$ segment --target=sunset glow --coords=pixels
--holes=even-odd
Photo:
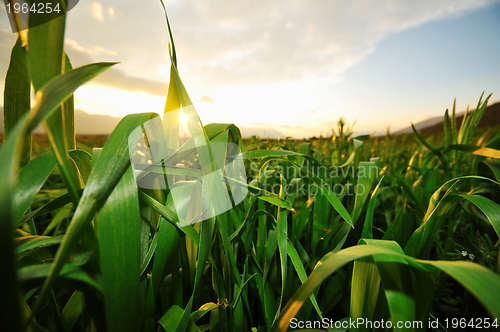
[[[175,37],[179,73],[203,123],[234,123],[250,135],[299,138],[329,134],[341,116],[349,123],[356,123],[354,130],[359,133],[385,133],[387,128],[396,131],[415,122],[442,115],[456,97],[458,112],[476,104],[480,93],[493,94],[490,104],[500,100],[500,64],[497,59],[500,47],[500,2],[496,0],[444,0],[437,3],[429,0],[422,2],[403,1],[325,2],[312,6],[300,1],[293,5],[266,3],[229,6],[223,1],[215,1],[211,6],[193,2],[166,1]],[[102,114],[119,117],[136,112],[163,113],[168,87],[170,64],[168,52],[168,34],[160,4],[154,1],[137,4],[113,0],[79,2],[68,16],[65,47],[74,67],[94,62],[110,61],[119,63],[75,92],[76,108],[92,114]],[[0,19],[0,72],[6,72],[12,46],[16,37],[10,30],[7,19]],[[482,49],[480,53],[463,51]]]

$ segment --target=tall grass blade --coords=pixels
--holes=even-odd
[[[140,310],[129,311],[130,304],[136,304],[137,308],[144,308],[139,305],[145,301],[145,294],[141,294],[139,285],[141,257],[140,252],[141,218],[139,208],[139,202],[137,185],[131,168],[129,167],[111,193],[97,216],[97,222],[96,226],[98,231],[100,258],[100,265],[102,276],[104,302],[105,306],[107,331],[136,331],[140,330],[144,312]]]
[[[92,168],[92,156],[85,151],[81,150],[69,150],[69,156],[74,164],[76,165],[81,183],[86,184]]]
[[[500,307],[498,304],[498,300],[500,297],[500,276],[480,265],[471,262],[449,261],[421,261],[427,264],[432,265],[438,268],[449,275],[457,281],[475,297],[485,308],[491,315],[492,317],[500,320]]]
[[[482,102],[482,97],[483,99],[484,92],[483,92],[476,108],[468,118],[467,123],[463,124],[465,126],[463,142],[461,143],[470,144],[472,141],[472,139],[479,122],[483,115],[486,109],[489,100],[491,96],[491,94],[486,98],[484,102]]]
[[[354,320],[362,318],[372,321],[375,310],[376,309],[380,286],[380,275],[378,271],[377,266],[371,257],[365,257],[355,261],[353,269],[350,303],[350,317]],[[365,325],[351,330],[354,331],[369,331]]]
[[[30,108],[31,89],[30,80],[28,73],[27,58],[27,54],[25,49],[21,47],[21,40],[18,39],[12,50],[10,63],[5,80],[4,99],[4,135],[6,140],[10,132],[23,115],[29,112]],[[31,133],[27,133],[24,139],[24,143],[20,148],[20,161],[21,167],[25,165],[31,160],[32,138]]]
[[[0,149],[0,178],[9,180],[0,182],[0,209],[4,215],[0,223],[0,262],[7,272],[1,274],[0,280],[3,290],[2,301],[6,301],[3,307],[7,308],[3,321],[10,330],[15,331],[19,330],[19,314],[16,291],[17,287],[14,276],[14,262],[11,233],[14,222],[14,216],[12,208],[12,200],[14,192],[14,186],[17,177],[15,171],[18,165],[20,158],[19,152],[24,143],[24,138],[47,116],[79,86],[108,68],[112,64],[97,64],[82,67],[55,78],[45,85],[37,95],[37,103],[32,112],[22,117],[11,131],[10,139],[5,142]]]
[[[159,228],[157,233],[158,237],[157,244],[157,248],[155,254],[152,273],[152,283],[155,296],[159,293],[161,283],[165,277],[165,268],[169,263],[173,255],[176,251],[180,241],[180,238],[178,230],[175,226],[165,219],[161,217]]]
[[[302,283],[307,279],[307,275],[304,267],[301,261],[297,251],[294,246],[290,240],[288,241],[287,252],[289,257],[299,278]],[[310,300],[319,317],[323,319],[321,310],[318,305],[316,297],[313,293],[312,295],[311,293]]]
[[[95,162],[87,183],[73,217],[70,225],[67,230],[62,243],[56,255],[49,275],[40,293],[38,303],[46,296],[46,292],[53,284],[55,280],[83,232],[97,211],[102,207],[112,191],[130,164],[129,153],[129,135],[140,125],[157,115],[158,114],[144,113],[140,114],[129,115],[122,119],[108,139],[99,157]]]
[[[443,167],[448,171],[450,170],[448,161],[441,151],[440,151],[434,147],[424,138],[420,135],[412,123],[412,128],[415,135],[422,144],[427,148],[440,160]]]
[[[373,237],[372,226],[373,228],[373,218],[376,204],[377,200],[377,197],[381,183],[384,178],[384,176],[382,176],[377,185],[373,191],[368,204],[367,210],[363,227],[362,238],[367,239],[372,239]]]
[[[478,195],[456,195],[463,198],[467,200],[473,204],[481,210],[485,215],[488,220],[491,224],[497,235],[500,239],[500,205],[485,197]]]
[[[401,256],[397,255],[379,255],[372,257],[376,263],[385,294],[392,320],[395,322],[400,321],[416,321],[416,302],[417,294],[415,294],[412,285],[411,271],[404,257],[404,253],[400,246],[395,242],[391,241],[375,240],[361,240],[368,244],[376,245],[390,249],[401,254]],[[416,330],[413,328],[398,328],[397,326],[393,328],[396,331],[401,331]],[[432,288],[432,283],[426,286]]]
[[[41,15],[31,15],[30,18],[32,27],[29,31],[28,42],[29,51],[28,54],[28,59],[30,70],[30,76],[36,93],[51,79],[65,72],[67,62],[69,70],[70,67],[63,49],[64,44],[65,22],[66,15],[62,15],[47,22],[36,26],[36,20],[41,19]],[[57,159],[59,169],[74,203],[78,201],[76,190],[82,188],[77,169],[70,159],[68,155],[69,150],[75,149],[74,117],[72,105],[70,106],[68,100],[65,103],[46,119],[44,124],[49,140],[51,148]]]
[[[61,313],[61,319],[63,326],[65,332],[70,332],[76,322],[83,311],[85,306],[85,300],[83,291],[76,290],[72,295],[65,306]]]
[[[291,318],[295,317],[300,308],[314,290],[331,274],[347,263],[354,260],[369,256],[378,257],[383,261],[389,257],[392,259],[404,259],[405,264],[409,264],[412,268],[422,270],[424,264],[433,265],[448,274],[463,285],[467,290],[477,298],[494,318],[500,317],[500,309],[497,304],[500,297],[500,277],[493,272],[479,265],[470,262],[434,261],[417,260],[411,257],[401,254],[401,249],[395,251],[386,246],[370,245],[359,245],[345,249],[334,254],[332,253],[326,255],[316,267],[308,278],[295,293],[281,313],[279,318],[272,328],[270,332],[281,331],[287,331]]]
[[[270,332],[285,331],[288,329],[291,319],[296,316],[303,304],[312,293],[328,276],[344,265],[354,260],[368,256],[378,254],[394,254],[393,250],[377,246],[361,245],[363,246],[356,246],[345,249],[334,254],[330,253],[319,263],[308,278],[299,288],[294,294],[282,311],[278,319],[273,325]]]
[[[351,216],[354,225],[358,219],[370,193],[373,184],[375,180],[378,175],[378,168],[374,160],[369,162],[360,162],[357,169],[358,177],[356,187],[354,207]]]
[[[13,200],[13,225],[11,226],[17,227],[21,219],[30,206],[33,200],[53,170],[57,163],[57,162],[52,152],[48,152],[37,157],[20,171],[18,177],[19,179],[15,189]]]

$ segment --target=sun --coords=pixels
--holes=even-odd
[[[189,120],[189,115],[186,114],[181,110],[179,114],[179,120],[181,125],[183,126],[187,126],[187,124]]]

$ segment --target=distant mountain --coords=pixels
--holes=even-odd
[[[105,134],[110,134],[116,126],[121,119],[117,117],[106,115],[94,114],[90,114],[82,110],[77,109],[75,112],[75,125],[77,134],[88,134],[92,135]],[[0,132],[4,132],[4,116],[3,107],[0,107]],[[38,126],[34,131],[34,133],[45,133],[45,132],[42,126]]]
[[[75,112],[75,119],[76,133],[79,134],[95,135],[104,134],[110,134],[121,119],[120,118],[106,115],[94,114],[90,114],[82,110],[77,109]],[[279,131],[273,128],[259,127],[243,127],[239,126],[243,137],[250,137],[254,135],[264,139],[265,138],[274,138],[285,137]],[[3,108],[0,106],[0,133],[4,132],[4,123]],[[34,133],[45,133],[44,128],[40,126],[35,129]]]
[[[419,131],[425,128],[430,127],[443,122],[443,116],[438,116],[420,122],[415,124],[414,123],[415,128]],[[410,126],[393,133],[396,135],[406,134],[410,134],[413,133],[412,127]]]
[[[238,126],[239,129],[243,138],[249,138],[253,136],[256,136],[262,139],[263,139],[272,138],[270,139],[284,138],[285,136],[277,130],[273,128],[261,127],[248,127]]]
[[[500,101],[487,107],[478,125],[479,128],[486,127],[496,126],[500,125]],[[443,131],[443,125],[444,113],[443,116],[433,118],[414,124],[415,127],[420,134],[438,133]],[[413,132],[411,126],[407,127],[394,133],[395,135],[404,134],[408,134]],[[463,118],[465,112],[462,112],[456,115],[457,128],[460,128]]]
[[[75,110],[75,128],[77,134],[110,134],[114,129],[121,119],[122,118],[106,115],[94,114],[90,114],[82,110]]]
[[[91,135],[110,134],[114,129],[121,119],[113,116],[96,114],[90,114],[82,110],[77,109],[75,112],[75,122],[77,134],[87,134]],[[245,127],[239,126],[243,137],[250,137],[254,135],[263,138],[274,138],[285,137],[279,131],[273,128],[263,127]],[[422,134],[443,132],[443,116],[439,116],[414,124],[416,129]],[[487,127],[500,125],[500,102],[487,107],[478,127]],[[4,132],[4,124],[3,107],[0,107],[0,133]],[[413,133],[410,126],[393,133],[396,135]],[[457,127],[460,127],[463,119],[463,112],[457,115]],[[35,129],[34,133],[44,133],[44,127],[40,126]]]

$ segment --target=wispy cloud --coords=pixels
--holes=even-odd
[[[96,46],[92,45],[90,48],[86,48],[77,43],[75,40],[70,39],[66,39],[65,41],[66,47],[69,47],[79,52],[85,53],[89,55],[107,54],[113,56],[117,56],[117,53],[101,46]]]
[[[199,101],[202,102],[213,102],[211,103],[215,102],[215,100],[209,96],[204,95],[202,96],[201,96]]]
[[[151,95],[160,96],[166,96],[168,84],[164,82],[136,76],[132,76],[119,69],[119,63],[118,67],[113,67],[100,75],[93,79],[92,83],[108,86],[132,92],[138,91],[145,92]],[[65,44],[65,48],[72,62],[75,67],[92,62],[91,56],[102,54],[111,55],[116,58],[117,53],[100,46],[96,46],[94,45],[88,48],[81,46],[73,40],[67,39]]]
[[[337,81],[342,80],[342,74],[375,50],[378,42],[388,35],[432,21],[455,17],[496,2],[496,0],[423,0],[419,1],[407,0],[323,1],[312,4],[308,1],[298,0],[275,2],[260,0],[241,0],[231,3],[226,0],[203,1],[199,0],[172,1],[166,3],[172,25],[178,52],[179,68],[185,80],[195,77],[200,88],[213,88],[237,84],[255,84],[289,82],[317,77]],[[130,1],[103,0],[92,3],[80,2],[69,21],[68,37],[80,43],[99,37],[105,47],[119,54],[119,59],[125,72],[150,78],[159,71],[168,78],[169,63],[167,46],[168,40],[161,6],[153,2],[138,3]],[[88,24],[90,17],[100,20],[101,24]]]
[[[429,21],[453,17],[495,2],[491,0],[467,0],[423,1],[399,0],[379,1],[375,0],[359,1],[325,1],[314,3],[299,0],[280,3],[256,0],[239,1],[230,5],[225,0],[207,1],[196,0],[171,3],[174,14],[172,19],[180,56],[188,70],[194,73],[207,73],[206,77],[211,77],[211,83],[226,84],[250,83],[255,84],[295,80],[313,76],[337,77],[375,50],[378,42],[389,34],[420,25]]]
[[[105,21],[104,20],[103,9],[102,4],[101,4],[98,2],[93,2],[92,5],[92,17],[98,21],[101,22]]]

